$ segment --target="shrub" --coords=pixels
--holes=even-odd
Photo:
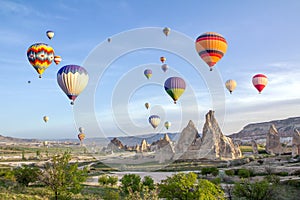
[[[155,187],[154,180],[149,176],[145,176],[143,179],[143,184],[142,182],[143,187],[148,187],[149,190],[153,190]]]
[[[99,184],[104,186],[108,184],[109,177],[107,177],[109,176],[105,174],[98,177],[98,182]]]
[[[230,169],[231,170],[225,170],[225,174],[228,176],[234,176],[235,173],[234,170]]]
[[[116,176],[109,176],[107,183],[111,185],[112,186],[113,186],[117,185],[118,179],[118,177]]]
[[[125,174],[120,181],[121,181],[121,186],[120,188],[123,194],[128,195],[130,190],[133,192],[131,193],[140,192],[142,187],[141,181],[141,177],[139,175],[133,174]]]
[[[242,168],[243,169],[239,169],[238,172],[238,176],[241,178],[249,178],[250,176],[250,171],[246,169]]]
[[[32,183],[38,180],[40,171],[40,169],[36,167],[32,167],[25,165],[24,166],[15,168],[13,171],[13,173],[16,179],[16,181],[22,185],[27,186],[30,184],[28,183]]]
[[[201,174],[207,176],[208,174],[212,174],[213,176],[217,176],[219,173],[219,169],[215,167],[205,167],[201,169]]]
[[[107,188],[105,191],[103,196],[101,197],[105,200],[119,200],[120,198],[120,196],[118,192],[111,189]]]

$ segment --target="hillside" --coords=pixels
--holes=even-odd
[[[0,143],[31,143],[38,142],[38,140],[34,139],[27,139],[17,138],[5,136],[0,135]]]
[[[255,139],[257,140],[266,138],[266,134],[269,130],[271,125],[274,124],[277,129],[280,136],[281,137],[292,137],[293,132],[294,128],[300,128],[300,117],[291,117],[293,118],[289,118],[281,120],[275,120],[267,122],[255,123],[249,124],[244,127],[240,132],[229,135],[230,138],[244,140],[248,140]]]

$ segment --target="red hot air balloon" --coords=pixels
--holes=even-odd
[[[267,76],[266,76],[263,74],[257,74],[253,76],[252,81],[252,82],[254,86],[258,91],[260,94],[263,89],[264,89],[268,82]]]

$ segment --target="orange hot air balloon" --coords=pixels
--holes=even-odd
[[[253,76],[252,81],[252,82],[254,86],[258,91],[260,93],[261,93],[263,89],[264,89],[268,82],[268,79],[266,75],[262,74],[257,74]]]
[[[227,42],[225,38],[222,35],[215,32],[206,32],[198,37],[195,42],[195,45],[197,52],[204,62],[206,62],[210,68],[210,71],[212,71],[212,67],[223,57],[227,50]]]
[[[166,60],[166,58],[164,57],[160,57],[160,60],[163,64]]]
[[[54,57],[54,61],[57,66],[62,60],[61,56],[55,55]]]

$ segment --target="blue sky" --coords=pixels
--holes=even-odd
[[[237,132],[250,123],[299,116],[300,108],[300,95],[298,91],[300,84],[300,60],[299,19],[300,2],[295,0],[286,2],[282,1],[189,1],[184,3],[180,1],[84,1],[12,1],[0,0],[0,68],[1,111],[0,119],[1,123],[0,134],[7,136],[26,138],[75,138],[78,133],[77,129],[81,126],[85,127],[87,137],[139,134],[158,132],[166,132],[162,125],[167,119],[173,123],[170,132],[180,131],[192,119],[201,133],[205,117],[209,109],[214,109],[225,134]],[[153,43],[161,41],[165,39],[172,43],[178,42],[178,49],[182,44],[175,37],[184,37],[193,41],[201,34],[208,31],[218,32],[224,36],[228,43],[228,51],[211,74],[220,77],[224,83],[228,79],[235,79],[238,85],[232,96],[225,90],[212,94],[205,77],[192,67],[191,61],[165,50],[156,48],[142,48],[117,57],[106,69],[97,83],[90,83],[88,87],[97,84],[92,97],[85,90],[77,99],[73,109],[65,95],[56,83],[56,73],[63,66],[69,64],[85,65],[91,54],[104,45],[108,45],[107,38],[112,37],[111,47],[119,48],[117,40],[122,39],[129,44],[152,37],[152,35],[137,35],[136,40],[123,38],[127,31],[152,27],[154,31],[167,27],[172,28],[168,39],[161,33]],[[40,79],[26,57],[26,49],[35,42],[44,42],[50,45],[63,60],[59,65],[52,64]],[[178,105],[174,105],[161,86],[166,78],[175,75],[182,76],[189,86],[180,99]],[[251,83],[252,76],[258,73],[265,73],[270,81],[260,96]],[[161,114],[162,124],[154,131],[147,121],[150,114]],[[81,106],[86,98],[94,98],[94,113],[82,112]],[[130,85],[130,78],[141,81],[123,99],[119,91]],[[159,57],[166,56],[170,69],[166,74],[161,71]],[[224,111],[217,110],[218,106],[211,102],[214,95],[225,96],[218,103],[226,106]],[[150,82],[143,76],[144,68],[152,68],[155,73]],[[56,33],[53,39],[49,40],[44,33],[48,30],[52,30]],[[197,67],[209,70],[199,57]],[[88,124],[93,115],[97,118],[97,124]],[[145,101],[152,104],[150,111],[144,108]],[[47,124],[42,119],[44,115],[50,116]]]

